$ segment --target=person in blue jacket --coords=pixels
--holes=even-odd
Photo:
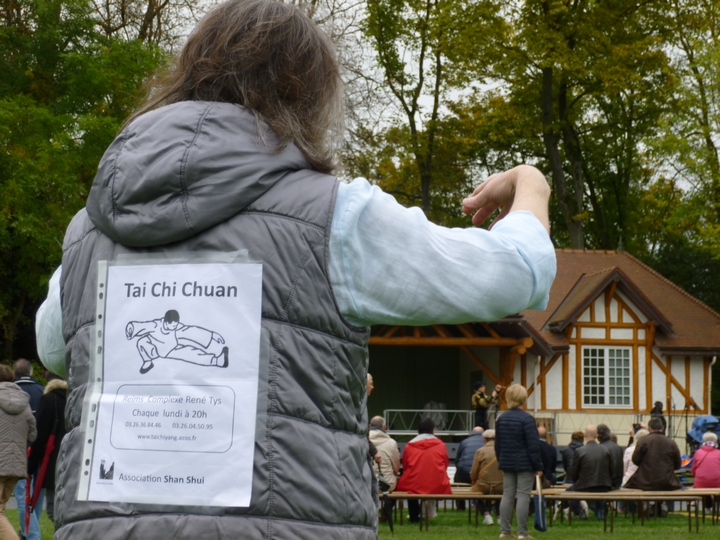
[[[506,390],[506,399],[509,410],[500,415],[496,422],[496,437],[495,448],[500,470],[503,470],[504,480],[503,496],[500,505],[500,519],[501,531],[500,538],[513,538],[511,527],[513,509],[517,496],[517,539],[531,539],[527,527],[530,496],[535,476],[542,476],[543,466],[541,456],[538,431],[533,417],[522,409],[527,400],[527,390],[522,385],[514,384]]]
[[[472,484],[470,473],[471,471],[475,454],[478,449],[485,445],[485,441],[483,435],[484,429],[479,426],[475,426],[469,436],[459,443],[455,461],[456,467],[456,472],[454,476],[454,482]],[[458,510],[465,511],[465,500],[458,500],[457,503]]]

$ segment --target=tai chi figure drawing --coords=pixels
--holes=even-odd
[[[217,333],[198,326],[183,325],[180,321],[179,313],[175,310],[168,310],[163,318],[144,322],[140,321],[132,321],[127,324],[125,331],[128,340],[138,338],[136,345],[143,362],[139,372],[143,375],[154,367],[153,361],[159,358],[178,360],[204,366],[214,366],[224,368],[228,365],[228,349],[222,336]]]

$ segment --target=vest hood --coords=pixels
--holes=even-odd
[[[291,171],[311,168],[302,153],[295,145],[289,145],[277,153],[278,139],[265,124],[260,123],[265,144],[258,134],[258,124],[253,114],[239,105],[211,102],[187,101],[169,105],[140,116],[122,131],[104,154],[87,200],[86,207],[90,219],[99,230],[114,241],[129,247],[150,247],[183,240],[222,222],[244,210]]]
[[[29,395],[23,391],[20,387],[13,383],[9,382],[2,382],[0,385],[0,409],[1,409],[8,414],[14,416],[23,412],[29,406]]]

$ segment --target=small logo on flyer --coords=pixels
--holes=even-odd
[[[115,464],[114,462],[106,469],[106,460],[101,460],[99,475],[100,480],[113,480],[114,476],[114,468]]]

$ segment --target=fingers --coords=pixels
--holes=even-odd
[[[472,219],[472,223],[477,226],[481,225],[485,221],[499,208],[503,209],[497,219],[502,219],[508,212],[511,204],[514,199],[516,176],[515,169],[492,175],[476,188],[471,196],[463,200],[462,207],[463,212],[468,215],[474,213]]]

